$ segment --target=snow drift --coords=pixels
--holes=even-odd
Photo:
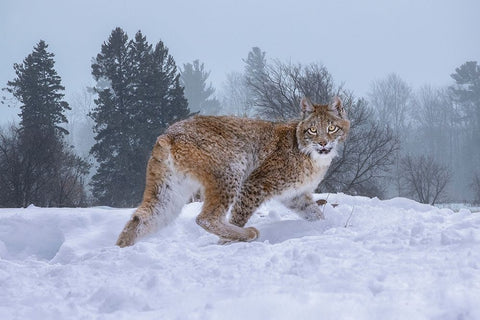
[[[277,202],[271,202],[261,207],[248,223],[260,229],[261,237],[255,242],[217,246],[217,238],[195,225],[194,217],[200,212],[201,203],[192,203],[185,206],[179,218],[170,226],[128,248],[121,249],[114,246],[117,237],[133,210],[101,207],[81,209],[53,208],[0,209],[0,319],[480,319],[480,213],[463,209],[457,212],[445,208],[440,209],[401,198],[384,201],[366,198],[331,194],[328,203],[339,203],[336,207],[325,205],[325,221],[305,222]],[[328,195],[316,195],[322,199]]]

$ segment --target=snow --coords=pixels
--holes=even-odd
[[[131,247],[120,249],[113,244],[133,210],[102,207],[76,209],[68,208],[52,208],[0,209],[0,319],[439,319],[480,319],[480,213],[465,209],[454,211],[448,208],[437,208],[401,198],[385,201],[330,193],[325,209],[325,220],[317,222],[304,221],[277,202],[269,202],[258,210],[249,223],[260,229],[260,239],[250,243],[217,244],[217,238],[197,226],[194,219],[201,209],[201,202],[186,205],[178,219],[171,225]],[[328,195],[315,195],[322,199]]]

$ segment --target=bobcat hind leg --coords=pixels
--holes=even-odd
[[[189,179],[183,174],[175,170],[171,158],[167,142],[160,137],[155,146],[148,164],[147,169],[146,185],[142,202],[138,208],[137,208],[119,236],[116,244],[121,247],[130,246],[134,244],[138,238],[152,233],[158,229],[167,225],[172,221],[180,214],[182,206],[186,203],[191,194],[198,189],[198,185]]]
[[[220,237],[219,243],[222,244],[230,242],[242,241],[246,242],[255,240],[259,236],[259,232],[256,228],[252,227],[245,228],[234,225],[226,221],[226,215],[234,196],[233,194],[228,194],[227,189],[223,189],[223,191],[206,190],[204,203],[201,212],[196,219],[197,224],[199,225],[207,231]]]

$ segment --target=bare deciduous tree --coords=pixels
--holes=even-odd
[[[20,134],[20,129],[12,125],[8,129],[0,132],[0,207],[25,207],[32,203],[43,206],[85,206],[87,201],[84,189],[84,177],[88,171],[89,167],[88,163],[76,156],[64,142],[46,143],[44,138],[37,138],[36,150],[32,150],[33,144],[26,148]],[[49,161],[40,156],[43,152]],[[49,146],[48,152],[45,152],[45,145]]]
[[[307,66],[288,64],[284,64],[276,60],[273,64],[268,64],[265,68],[265,72],[262,76],[262,81],[248,81],[247,84],[253,96],[254,103],[257,107],[259,116],[264,118],[282,120],[291,119],[297,117],[300,112],[299,103],[300,99],[305,96],[318,103],[329,103],[333,95],[341,91],[338,88],[336,92],[333,79],[325,67],[317,64],[311,64]]]
[[[22,204],[16,199],[21,199],[22,193],[23,193],[21,179],[22,179],[21,174],[22,170],[21,157],[19,150],[19,134],[18,130],[12,124],[7,131],[2,130],[0,133],[0,206],[9,207],[18,206]]]
[[[412,142],[408,149],[411,152],[420,152],[428,154],[447,163],[452,166],[457,155],[454,151],[454,145],[458,143],[459,136],[456,124],[458,117],[448,93],[445,89],[434,88],[430,86],[426,85],[416,91],[412,104],[417,112],[417,116],[414,124],[416,129],[410,132]],[[419,144],[419,139],[429,143]]]
[[[411,108],[411,94],[412,90],[408,84],[395,73],[391,73],[382,79],[372,82],[369,94],[368,94],[371,107],[376,111],[376,115],[380,123],[390,126],[397,138],[401,142],[396,152],[392,175],[397,195],[400,195],[401,190],[400,173],[400,166],[399,162],[400,156],[406,145],[409,122],[408,115]]]
[[[88,158],[90,149],[95,143],[93,128],[94,126],[94,122],[91,118],[87,116],[93,109],[95,105],[94,102],[95,94],[92,88],[85,88],[80,92],[73,94],[71,104],[70,102],[71,110],[67,111],[66,115],[68,119],[68,123],[66,127],[70,133],[70,135],[66,137],[68,143],[74,147],[77,153],[83,157]]]
[[[247,88],[245,78],[243,74],[238,72],[232,72],[227,74],[225,83],[223,87],[223,91],[222,106],[220,113],[230,115],[250,117],[254,116],[254,108],[249,91]]]
[[[335,95],[341,95],[351,123],[349,137],[345,143],[339,155],[332,164],[318,190],[322,192],[336,192],[340,191],[355,194],[373,196],[382,196],[382,180],[386,175],[391,165],[394,154],[398,147],[398,143],[392,131],[388,126],[380,125],[375,121],[374,113],[367,105],[366,100],[356,100],[352,94],[335,86],[333,79],[324,66],[313,64],[306,66],[291,64],[284,64],[277,61],[273,64],[267,64],[262,75],[264,81],[255,81],[247,82],[260,115],[264,118],[285,120],[299,117],[300,110],[299,101],[304,95],[317,103],[329,103]]]
[[[381,122],[391,124],[394,131],[399,132],[407,125],[407,117],[410,107],[411,93],[411,89],[396,73],[391,73],[384,79],[378,80],[373,82],[369,94],[369,100],[372,106],[377,112],[377,116]]]
[[[427,157],[423,156],[407,156],[401,159],[400,166],[402,173],[402,184],[407,195],[412,196],[417,200],[423,203],[428,203],[434,205],[445,194],[446,188],[451,178],[451,173],[449,168],[438,163],[431,157]]]

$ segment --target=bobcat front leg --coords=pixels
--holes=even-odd
[[[310,193],[304,193],[284,201],[282,201],[287,207],[293,210],[302,218],[309,221],[315,221],[320,219],[324,219],[324,215],[322,211],[318,205],[315,201],[314,202]]]
[[[256,209],[266,200],[277,194],[284,189],[287,182],[278,178],[283,169],[281,162],[277,154],[268,159],[259,167],[252,172],[244,182],[231,211],[230,223],[237,226],[242,227],[244,226],[253,214]],[[259,233],[258,230],[252,227],[249,227],[255,229],[258,237]]]
[[[252,174],[244,183],[231,211],[230,224],[243,228],[255,211],[273,192],[273,190],[266,190],[264,182],[260,179],[256,179],[255,174]],[[247,228],[256,231],[256,237],[250,240],[253,240],[259,236],[259,231],[253,227]]]

